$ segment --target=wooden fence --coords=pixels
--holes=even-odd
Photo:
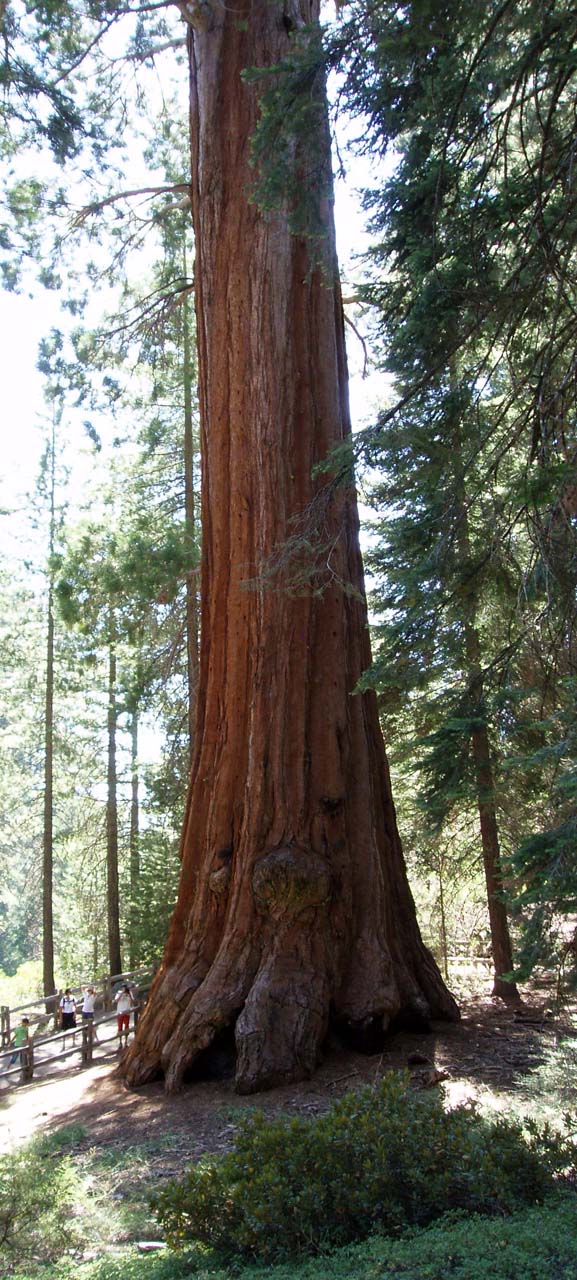
[[[81,1054],[81,1064],[88,1066],[93,1061],[95,1044],[99,1043],[96,1037],[96,1029],[117,1022],[114,995],[117,989],[126,982],[133,993],[133,1024],[135,1029],[140,1014],[148,996],[154,971],[148,967],[116,975],[105,975],[98,982],[90,983],[95,989],[95,1019],[64,1030],[57,1030],[62,992],[56,992],[16,1007],[0,1006],[1,1028],[0,1081],[9,1085],[29,1082],[40,1067],[55,1066],[73,1055]],[[29,1039],[19,1048],[9,1047],[16,1026],[26,1015],[30,1020]],[[82,987],[71,988],[71,993],[81,1001]],[[66,1049],[66,1042],[71,1040],[73,1047]]]

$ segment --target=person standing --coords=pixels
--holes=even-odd
[[[95,1014],[95,1002],[96,994],[94,986],[90,985],[82,987],[83,997],[81,1012],[83,1025],[94,1024]],[[98,1038],[94,1030],[93,1037],[97,1043]]]
[[[119,1043],[119,1052],[122,1047],[122,1038],[124,1034],[124,1042],[126,1047],[129,1033],[130,1015],[130,1010],[134,1007],[134,1003],[130,988],[128,984],[124,984],[114,997],[117,1010],[117,1024]]]
[[[21,1051],[29,1039],[29,1021],[28,1017],[22,1017],[20,1025],[15,1029],[14,1034],[10,1042],[10,1047],[16,1050],[9,1059],[10,1065],[14,1065],[21,1056]]]
[[[73,996],[70,988],[66,988],[59,1005],[60,1013],[60,1025],[63,1032],[70,1030],[75,1031],[76,1025],[76,1002]],[[66,1042],[66,1037],[63,1035],[62,1052],[65,1048]],[[73,1046],[75,1043],[75,1033],[73,1036]]]

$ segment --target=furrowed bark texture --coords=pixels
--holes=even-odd
[[[182,848],[182,881],[164,959],[135,1039],[122,1064],[126,1080],[136,1085],[164,1072],[167,1088],[175,1089],[199,1053],[227,1026],[235,1028],[238,1088],[247,1092],[311,1074],[331,1018],[355,1028],[385,1026],[403,1009],[454,1018],[458,1012],[420,938],[397,830],[374,694],[351,695],[370,658],[355,493],[338,487],[323,511],[322,552],[312,584],[325,589],[297,594],[262,571],[328,480],[312,478],[313,468],[350,431],[342,312],[330,205],[326,209],[328,269],[311,266],[306,241],[291,236],[284,213],[263,213],[246,197],[251,181],[249,146],[257,116],[256,90],[240,80],[244,68],[278,63],[288,52],[287,24],[317,20],[316,4],[301,0],[288,17],[272,0],[240,0],[232,9],[216,6],[191,34],[191,114],[202,447],[203,557],[200,674],[196,742]]]

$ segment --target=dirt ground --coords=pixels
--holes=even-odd
[[[417,1087],[429,1087],[431,1062],[444,1078],[443,1088],[451,1102],[477,1097],[487,1088],[504,1096],[523,1085],[523,1078],[538,1067],[560,1039],[577,1037],[576,1021],[572,1015],[555,1016],[542,998],[534,995],[515,1008],[480,996],[461,1005],[462,1017],[459,1024],[435,1023],[429,1033],[396,1032],[390,1036],[382,1053],[365,1056],[334,1045],[328,1048],[315,1076],[310,1080],[284,1086],[267,1093],[243,1098],[235,1093],[233,1079],[199,1081],[186,1086],[178,1095],[167,1096],[160,1081],[136,1091],[127,1091],[117,1073],[117,1056],[86,1070],[73,1066],[54,1079],[20,1086],[4,1096],[0,1105],[0,1149],[7,1150],[37,1133],[81,1124],[87,1146],[147,1144],[168,1134],[178,1136],[178,1164],[192,1162],[204,1153],[225,1150],[230,1146],[240,1117],[255,1110],[312,1115],[328,1108],[345,1091],[377,1080],[389,1069],[409,1068]],[[177,1167],[162,1171],[166,1174],[179,1172]]]

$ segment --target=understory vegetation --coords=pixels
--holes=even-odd
[[[407,1077],[389,1072],[378,1086],[346,1095],[331,1111],[321,1118],[268,1121],[258,1115],[241,1128],[233,1152],[220,1160],[203,1162],[182,1180],[173,1182],[154,1203],[171,1245],[194,1239],[208,1245],[227,1260],[289,1260],[364,1238],[375,1230],[394,1237],[410,1227],[426,1225],[449,1210],[506,1214],[523,1205],[539,1202],[553,1189],[553,1178],[571,1164],[572,1150],[561,1137],[528,1121],[526,1129],[506,1119],[486,1120],[466,1106],[445,1111],[439,1093],[411,1093]]]
[[[576,1276],[577,1246],[573,1119],[552,1125],[547,1116],[560,1113],[556,1094],[510,1097],[504,1117],[501,1098],[488,1097],[482,1112],[468,1105],[446,1110],[440,1092],[414,1092],[404,1074],[389,1072],[377,1085],[345,1094],[327,1113],[313,1118],[286,1115],[268,1121],[258,1111],[238,1125],[233,1150],[185,1170],[187,1136],[173,1130],[135,1148],[122,1140],[100,1147],[81,1126],[65,1128],[0,1157],[0,1220],[5,1273],[16,1280],[224,1280],[229,1277],[316,1280],[403,1275],[411,1280],[435,1280],[450,1274],[470,1280]],[[576,1075],[565,1045],[556,1064],[565,1078]],[[176,1167],[184,1170],[174,1179],[165,1176]]]
[[[519,1211],[506,1220],[491,1220],[478,1216],[463,1218],[449,1216],[437,1224],[399,1241],[375,1236],[360,1245],[349,1246],[308,1262],[267,1267],[226,1268],[218,1266],[199,1250],[179,1255],[165,1254],[153,1258],[128,1250],[123,1259],[89,1264],[81,1269],[68,1262],[58,1264],[53,1272],[55,1280],[145,1280],[229,1280],[233,1275],[245,1280],[337,1280],[394,1280],[445,1280],[450,1266],[450,1276],[459,1280],[541,1280],[546,1274],[553,1280],[573,1280],[577,1271],[577,1242],[575,1238],[575,1204],[573,1198],[551,1200],[544,1208]]]

